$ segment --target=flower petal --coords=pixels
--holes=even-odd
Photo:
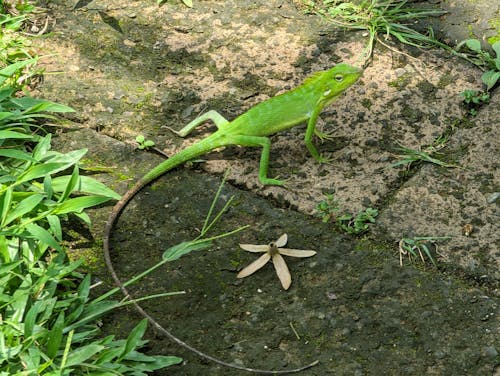
[[[289,256],[293,257],[297,257],[301,258],[314,256],[317,252],[313,250],[301,250],[297,249],[279,248],[278,250],[281,255]]]
[[[265,253],[256,260],[247,266],[238,273],[237,278],[243,278],[252,274],[264,266],[271,258],[270,254],[269,253]]]
[[[269,246],[267,245],[262,245],[244,244],[239,244],[240,247],[245,250],[251,252],[267,252],[269,248]]]
[[[285,290],[286,290],[290,287],[291,283],[291,275],[285,261],[283,257],[278,253],[279,254],[275,254],[272,258],[274,267],[282,285]]]
[[[287,235],[286,233],[282,235],[274,243],[277,248],[282,247],[286,245],[287,241]]]

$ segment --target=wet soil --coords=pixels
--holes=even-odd
[[[159,261],[165,248],[196,236],[223,174],[231,166],[223,198],[236,195],[236,203],[220,222],[219,232],[247,223],[251,229],[216,243],[211,250],[191,254],[153,274],[135,287],[135,296],[181,289],[187,294],[144,303],[147,311],[177,336],[205,352],[235,364],[285,371],[320,359],[320,364],[303,373],[313,375],[423,375],[492,375],[499,363],[498,286],[499,277],[498,198],[498,150],[499,96],[493,93],[491,103],[472,118],[461,102],[460,91],[481,88],[480,70],[442,51],[397,47],[398,51],[378,45],[373,61],[358,84],[322,113],[321,128],[335,137],[317,146],[333,163],[319,166],[306,152],[301,126],[272,137],[270,174],[288,179],[286,187],[262,187],[257,180],[259,150],[231,147],[206,156],[205,162],[177,170],[140,193],[120,218],[113,240],[115,266],[123,280]],[[343,33],[304,11],[297,1],[199,1],[191,10],[172,0],[159,8],[153,2],[139,1],[66,2],[57,0],[46,3],[49,13],[57,22],[51,33],[38,41],[39,48],[54,54],[41,61],[48,73],[45,82],[39,95],[67,103],[78,110],[56,141],[58,149],[89,148],[88,165],[108,167],[112,172],[96,175],[121,193],[162,158],[134,148],[133,141],[140,132],[169,155],[205,136],[211,127],[202,128],[183,140],[172,134],[164,126],[178,129],[202,112],[214,108],[230,120],[257,102],[296,86],[307,75],[342,61],[355,64],[366,40],[362,33]],[[289,234],[289,247],[319,251],[312,259],[286,259],[294,281],[289,291],[283,291],[271,264],[244,280],[236,279],[236,273],[256,256],[238,249],[238,243],[266,244],[285,232]],[[343,234],[331,223],[325,224],[312,215],[326,193],[333,193],[342,211],[356,213],[371,206],[381,213],[367,234],[356,237]],[[150,353],[177,354],[187,359],[184,365],[162,371],[157,375],[237,375],[241,372],[209,364],[151,331]],[[432,250],[438,266],[406,261],[400,267],[397,241],[414,236],[450,236]],[[418,164],[403,169],[390,166],[400,158],[394,148],[400,145],[420,150],[438,140],[443,140],[438,156],[457,168]],[[73,251],[100,263],[99,242],[108,207],[92,211],[94,247],[75,243]],[[115,315],[106,322],[105,331],[125,333],[140,319],[132,311]],[[443,7],[448,2],[432,2]],[[468,224],[473,232],[463,232]]]

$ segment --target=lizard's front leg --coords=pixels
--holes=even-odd
[[[329,159],[322,157],[317,150],[312,141],[313,134],[317,133],[316,126],[317,119],[322,108],[323,107],[317,106],[313,111],[309,119],[307,127],[304,141],[306,146],[310,153],[318,162],[323,163],[329,162]]]
[[[228,140],[231,144],[235,144],[243,146],[254,147],[262,147],[262,151],[260,160],[259,173],[259,178],[260,182],[264,185],[284,185],[283,181],[276,179],[268,178],[267,176],[269,160],[270,148],[271,143],[269,138],[265,137],[252,136],[238,135],[231,135]]]
[[[172,129],[172,128],[168,127],[166,128],[181,137],[185,137],[195,129],[199,125],[205,122],[205,121],[212,120],[218,128],[230,122],[215,110],[211,110],[196,118],[189,123],[180,130],[178,131]]]

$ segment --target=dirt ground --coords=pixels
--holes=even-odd
[[[303,145],[303,126],[272,136],[270,174],[287,180],[286,187],[262,187],[257,180],[259,150],[233,147],[211,153],[204,162],[168,174],[138,196],[122,216],[113,239],[116,267],[125,279],[158,261],[166,247],[196,235],[223,174],[230,168],[223,199],[235,194],[235,204],[223,218],[220,232],[248,223],[250,229],[217,243],[213,251],[189,255],[146,279],[133,292],[139,296],[153,292],[187,290],[187,295],[151,302],[144,306],[159,322],[188,343],[227,362],[263,369],[286,370],[319,360],[319,364],[303,373],[309,375],[423,375],[493,375],[499,363],[498,288],[499,273],[498,202],[498,130],[500,103],[498,93],[475,117],[468,114],[459,93],[466,89],[481,89],[479,69],[441,50],[421,50],[396,46],[402,53],[379,46],[361,80],[321,114],[321,127],[334,138],[316,145],[333,163],[318,165]],[[356,64],[367,38],[362,33],[340,32],[293,1],[198,1],[191,10],[172,0],[158,8],[153,1],[79,1],[76,5],[57,0],[45,4],[55,23],[50,33],[38,41],[36,46],[49,55],[41,61],[47,71],[42,96],[74,106],[76,110],[56,143],[60,149],[89,148],[89,164],[110,167],[112,171],[99,177],[121,193],[162,158],[134,148],[135,135],[143,134],[169,155],[205,136],[211,129],[209,125],[183,140],[166,130],[165,125],[178,129],[204,111],[214,108],[230,120],[262,100],[294,87],[314,71],[325,69],[341,61]],[[312,259],[288,259],[293,281],[290,291],[283,291],[270,264],[246,279],[236,280],[236,272],[254,259],[254,255],[239,250],[238,243],[266,244],[286,232],[292,248],[318,250]],[[380,211],[375,224],[364,236],[347,236],[330,223],[322,223],[313,213],[326,194],[334,194],[341,211],[355,213],[370,207]],[[242,372],[223,368],[183,350],[159,334],[151,333],[151,353],[183,355],[186,364],[157,373],[161,375],[238,375]],[[398,240],[421,236],[450,237],[432,248],[438,267],[405,259],[403,267],[399,266]],[[442,140],[439,158],[456,168],[425,164],[394,168],[398,145],[420,150],[438,140]],[[95,211],[92,236],[97,245],[80,251],[88,255],[97,248],[109,207]],[[134,312],[114,316],[107,327],[125,332],[136,323]],[[455,33],[445,27],[459,21],[443,17],[439,26],[450,41]],[[488,37],[495,34],[475,24]]]

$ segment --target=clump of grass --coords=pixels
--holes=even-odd
[[[0,347],[0,375],[117,375],[140,375],[180,362],[178,357],[148,356],[137,351],[147,342],[142,339],[147,323],[144,319],[130,333],[126,339],[118,340],[113,336],[99,338],[98,320],[103,314],[131,302],[120,302],[108,299],[117,289],[95,299],[90,299],[90,275],[83,276],[77,269],[82,262],[69,262],[62,245],[64,221],[74,215],[90,226],[90,220],[84,209],[121,197],[113,191],[92,178],[80,174],[79,162],[86,152],[85,149],[61,153],[51,149],[51,135],[44,130],[45,123],[58,121],[52,113],[65,113],[73,111],[70,107],[50,101],[29,97],[27,84],[35,73],[34,68],[37,58],[27,53],[25,39],[18,34],[25,16],[12,16],[5,12],[4,3],[0,3],[0,103]],[[17,11],[27,10],[20,5],[29,3],[18,1]]]
[[[326,0],[321,2],[317,1],[304,1],[310,10],[322,16],[334,25],[344,29],[353,30],[366,30],[369,38],[362,56],[366,63],[371,59],[375,41],[391,49],[386,42],[392,37],[405,44],[420,48],[436,46],[450,50],[448,46],[438,41],[435,36],[431,27],[425,35],[411,27],[415,20],[433,16],[441,16],[444,12],[440,10],[409,7],[406,0],[365,0],[358,2],[349,2],[337,0]]]
[[[431,261],[434,266],[436,266],[436,263],[429,248],[429,244],[434,245],[436,254],[437,252],[437,241],[440,240],[449,239],[449,237],[416,237],[412,238],[404,238],[399,241],[399,248],[400,266],[403,266],[403,256],[407,255],[411,263],[413,257],[421,260],[425,265],[425,259],[424,255]]]

